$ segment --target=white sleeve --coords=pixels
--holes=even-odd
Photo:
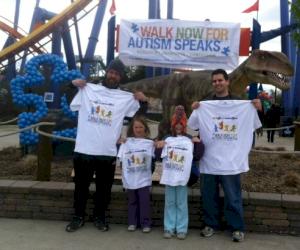
[[[123,154],[125,146],[125,145],[123,142],[120,146],[117,156],[119,159],[121,163],[123,159]]]
[[[70,109],[73,111],[79,111],[80,107],[81,107],[82,97],[82,89],[79,89],[79,90],[73,99],[70,105]]]
[[[140,107],[139,101],[135,100],[132,96],[132,100],[129,101],[127,105],[128,105],[127,108],[128,106],[125,116],[129,117],[133,117]]]
[[[166,144],[163,148],[163,150],[162,150],[160,158],[165,158],[167,155],[167,148]]]
[[[190,116],[187,123],[188,127],[189,127],[194,130],[198,130],[199,129],[199,125],[198,112],[197,110],[194,110]]]
[[[153,145],[151,152],[152,158],[155,158],[155,147]]]
[[[253,107],[255,110],[254,118],[254,122],[253,126],[254,124],[254,129],[258,129],[258,128],[262,127],[262,124],[259,118],[257,110]]]

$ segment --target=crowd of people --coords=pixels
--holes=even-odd
[[[74,216],[66,228],[66,232],[74,232],[83,226],[85,221],[87,200],[89,195],[89,187],[95,174],[96,191],[94,197],[94,205],[93,218],[95,226],[102,231],[109,231],[107,216],[115,170],[115,162],[118,157],[121,163],[123,188],[127,191],[128,203],[128,231],[134,231],[141,227],[142,233],[150,233],[152,224],[151,217],[151,204],[150,197],[154,162],[158,160],[162,161],[162,174],[160,180],[160,184],[165,186],[164,227],[163,237],[167,239],[174,237],[182,240],[186,238],[188,233],[188,185],[193,173],[193,167],[200,171],[200,181],[204,221],[205,225],[201,232],[202,237],[211,237],[217,231],[222,229],[220,222],[222,206],[219,193],[221,186],[224,192],[224,213],[227,224],[232,233],[232,240],[236,242],[243,241],[245,229],[244,224],[240,174],[249,170],[248,161],[248,156],[253,140],[253,132],[261,126],[257,111],[261,109],[261,104],[259,100],[242,100],[229,92],[229,79],[225,70],[219,69],[212,72],[211,77],[214,94],[205,100],[196,100],[192,105],[193,112],[188,119],[183,105],[177,105],[171,118],[171,133],[160,140],[154,140],[150,138],[150,130],[145,117],[141,114],[146,110],[148,98],[141,92],[131,93],[119,89],[119,85],[124,75],[124,64],[118,60],[113,60],[107,68],[106,77],[102,84],[92,84],[80,79],[74,80],[73,84],[79,89],[71,104],[71,109],[78,112],[78,126],[74,154],[75,187],[74,194]],[[125,117],[133,117],[128,127],[126,139],[121,136],[123,121]],[[198,132],[198,136],[191,136],[186,132],[188,127]]]

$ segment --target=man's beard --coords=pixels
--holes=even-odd
[[[107,87],[108,88],[113,89],[117,89],[119,86],[119,82],[116,81],[112,79],[107,79],[105,80],[103,85]]]

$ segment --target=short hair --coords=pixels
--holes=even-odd
[[[135,137],[133,129],[134,122],[137,121],[141,123],[142,123],[145,128],[145,137],[148,138],[150,137],[150,129],[147,123],[146,117],[145,117],[141,115],[136,115],[138,116],[134,116],[129,125],[127,132],[127,137]]]
[[[229,78],[228,74],[227,73],[224,69],[217,69],[213,71],[212,71],[211,75],[211,79],[214,75],[221,74],[223,75],[225,80],[228,80]]]

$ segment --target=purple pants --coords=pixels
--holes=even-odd
[[[128,225],[134,225],[138,226],[139,222],[142,228],[151,226],[150,209],[150,188],[149,186],[141,188],[137,189],[129,189],[127,190],[128,198]]]

